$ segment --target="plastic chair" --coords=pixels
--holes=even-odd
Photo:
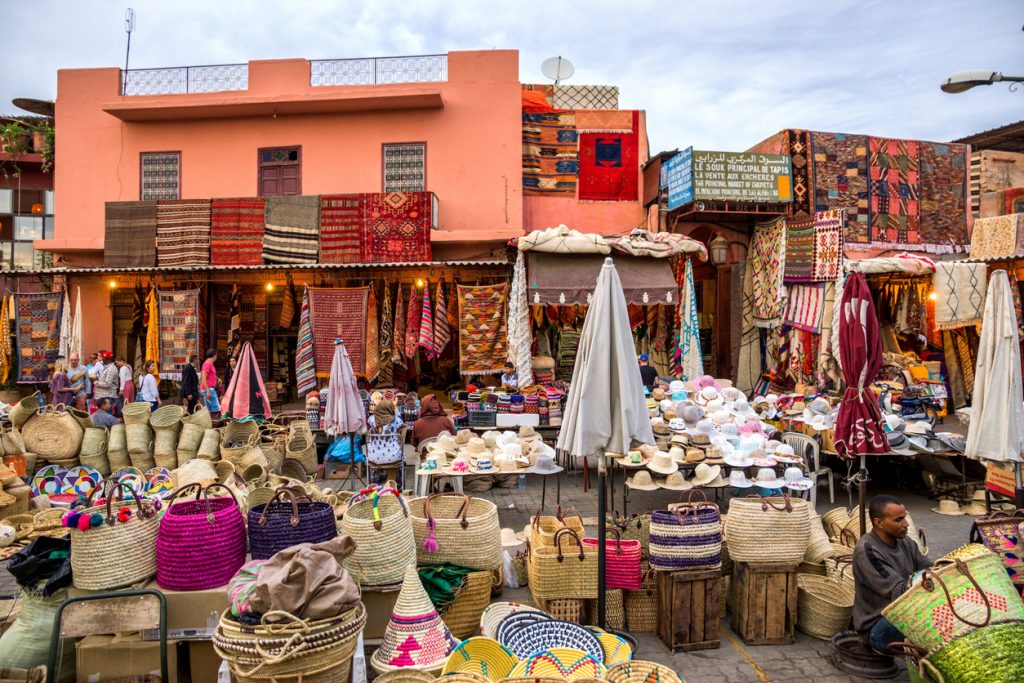
[[[782,435],[782,442],[791,446],[797,455],[803,459],[814,485],[811,490],[810,500],[812,507],[816,507],[817,489],[819,479],[826,477],[829,489],[830,504],[834,504],[834,477],[830,467],[822,467],[820,463],[820,445],[816,439],[804,434],[793,432],[788,432]]]
[[[423,456],[430,444],[434,443],[438,437],[432,437],[423,440],[413,451],[413,462],[409,462],[409,458],[406,459],[406,464],[413,468],[414,476],[414,485],[413,489],[417,496],[425,496],[425,492],[421,493],[421,484],[430,478],[417,473],[423,461]]]
[[[70,639],[99,634],[116,632],[158,629],[162,681],[169,681],[167,650],[167,606],[164,594],[154,589],[139,589],[77,596],[65,600],[57,610],[51,634],[47,668],[47,683],[55,683],[59,678],[57,670],[62,639]],[[156,605],[151,605],[152,598],[156,599]],[[62,620],[68,616],[67,623]],[[126,603],[131,608],[125,609]],[[149,672],[134,672],[140,674]]]

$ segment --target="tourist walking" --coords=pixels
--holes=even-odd
[[[64,358],[58,358],[55,363],[53,376],[50,383],[51,401],[53,405],[70,405],[73,399],[73,393],[70,388],[70,383],[67,374],[67,364]]]
[[[158,385],[154,374],[156,363],[152,360],[146,360],[144,367],[144,373],[141,380],[137,396],[137,400],[150,403],[152,411],[155,411],[159,406],[160,401],[159,396]]]

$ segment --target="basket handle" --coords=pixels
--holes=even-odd
[[[922,545],[927,549],[927,543],[925,534],[924,529],[918,529],[918,536]]]
[[[969,534],[969,543],[982,543],[982,539],[979,528],[976,521],[972,523]]]
[[[298,499],[301,498],[308,500],[308,496],[296,496],[296,492],[287,487],[281,487],[276,490],[273,496],[264,507],[264,509],[261,513],[258,522],[260,526],[265,526],[267,519],[267,514],[271,504],[282,498],[287,497],[291,503],[292,511],[290,522],[292,527],[296,527],[299,522]]]
[[[383,494],[391,493],[395,495],[399,502],[404,515],[407,519],[409,513],[407,505],[399,492],[391,487],[374,491],[373,496],[372,505],[374,521],[373,526],[376,531],[382,530],[382,522],[379,511],[379,501]]]
[[[202,484],[195,482],[182,487],[174,492],[167,501],[167,507],[169,509],[177,497],[182,494],[195,489],[196,493],[196,500],[199,500],[203,490]]]
[[[694,503],[687,502],[677,506],[673,511],[680,526],[685,526],[687,522],[687,517],[693,517],[694,521],[699,521],[699,510],[706,509],[712,510],[720,516],[720,510],[716,504],[705,501]]]
[[[853,556],[838,556],[833,558],[836,564],[836,569],[841,579],[845,577],[847,568],[848,567],[852,568],[853,564]]]
[[[942,578],[931,569],[925,569],[923,573],[922,586],[929,591],[934,590],[934,582],[938,583],[944,593],[953,616],[966,625],[976,628],[983,628],[991,622],[991,607],[988,596],[982,589],[971,573],[966,564],[960,558],[953,561],[959,572],[967,578],[982,597],[986,608],[986,617],[982,623],[974,623],[959,615],[956,611],[954,602]]]
[[[850,530],[845,527],[841,529],[839,538],[841,544],[846,545],[846,538],[849,537],[853,539],[853,544],[848,546],[852,548],[855,547],[858,540],[855,534]]]
[[[111,507],[113,500],[113,490],[118,490],[122,492],[126,489],[131,495],[135,501],[137,509],[137,515],[141,518],[146,518],[154,515],[155,511],[144,505],[136,492],[128,484],[117,482],[111,493],[107,498],[106,506],[107,510],[106,521],[108,525],[113,525],[115,517],[112,512]]]
[[[451,497],[460,497],[464,500],[456,516],[462,518],[460,524],[463,529],[467,529],[469,525],[467,518],[469,507],[471,500],[471,496],[467,495],[453,494],[433,494],[428,496],[424,504],[424,514],[430,527],[436,525],[430,512],[430,504],[433,499],[444,496]]]
[[[706,495],[702,489],[694,488],[685,493],[686,501],[683,500],[684,496],[684,493],[681,492],[679,498],[680,502],[684,502],[689,504],[693,502],[693,498],[694,494],[699,494],[702,502],[707,502],[707,498]]]
[[[607,529],[613,527],[621,531],[623,531],[627,529],[632,519],[638,517],[635,513],[630,520],[625,519],[616,509],[612,514],[607,516],[605,521]]]
[[[911,657],[917,659],[923,658],[927,655],[927,651],[906,641],[891,642],[886,648],[889,654],[894,656]]]
[[[762,512],[767,512],[770,508],[779,511],[792,512],[793,510],[792,503],[789,495],[784,493],[780,495],[783,499],[782,507],[778,507],[773,503],[771,498],[755,494],[747,497],[755,497],[761,499]]]
[[[570,507],[563,511],[560,505],[556,507],[556,516],[559,521],[564,523],[565,518],[571,515],[575,515],[580,521],[582,526],[582,517],[575,506]]]
[[[557,552],[557,562],[562,563],[564,559],[560,542],[560,536],[564,533],[569,533],[576,542],[579,548],[578,557],[580,561],[585,561],[585,555],[581,540],[575,531],[567,528],[563,528],[556,532],[554,538],[554,542]]]
[[[110,496],[115,486],[120,483],[119,479],[105,479],[100,486],[93,488],[86,498],[84,506],[86,508],[91,507],[97,493],[100,493],[100,498],[101,500]],[[119,495],[123,498],[123,493],[118,491]]]
[[[215,488],[221,488],[228,492],[228,493],[233,500],[237,509],[242,510],[241,506],[234,492],[227,486],[218,482],[215,482],[210,484],[203,489],[203,494],[206,502],[207,512],[207,521],[212,524],[214,521],[214,516],[212,512],[212,507],[210,503],[210,489]]]

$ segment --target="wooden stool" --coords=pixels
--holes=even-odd
[[[770,645],[789,644],[794,642],[797,617],[798,591],[797,582],[797,564],[734,562],[732,589],[734,598],[732,628],[743,642],[750,645]]]
[[[660,639],[671,651],[688,651],[720,647],[720,587],[721,570],[698,569],[672,572],[657,572],[657,584],[659,615],[657,631]]]

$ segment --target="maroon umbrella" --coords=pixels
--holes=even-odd
[[[852,459],[860,455],[889,453],[888,441],[881,423],[882,418],[876,398],[869,389],[882,365],[882,346],[875,309],[868,286],[862,273],[853,273],[845,284],[840,310],[839,329],[840,358],[846,387],[839,409],[834,432],[836,452],[842,457]]]
[[[271,417],[271,408],[261,374],[251,344],[246,341],[242,347],[237,364],[230,383],[221,402],[222,416],[239,419],[252,415],[267,418]]]

